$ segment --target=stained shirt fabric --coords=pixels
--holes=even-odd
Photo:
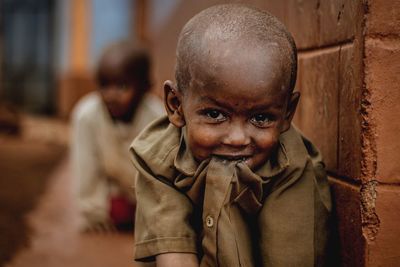
[[[139,172],[136,183],[137,204],[135,234],[135,259],[141,261],[152,261],[156,255],[167,252],[188,253],[196,253],[202,266],[325,266],[329,231],[329,216],[331,209],[330,193],[323,164],[318,150],[293,127],[280,136],[277,150],[261,168],[253,172],[242,161],[229,161],[213,158],[197,163],[185,142],[185,129],[181,130],[170,124],[167,118],[161,118],[152,124],[136,138],[131,147],[133,162]]]
[[[72,117],[71,157],[76,187],[77,203],[82,216],[82,228],[91,223],[107,222],[109,214],[109,195],[123,195],[133,200],[134,196],[133,192],[134,180],[136,176],[136,170],[132,165],[130,160],[129,147],[132,141],[145,126],[164,113],[161,101],[154,96],[149,95],[145,96],[137,108],[131,122],[125,123],[112,120],[98,92],[92,92],[80,100],[74,109]]]

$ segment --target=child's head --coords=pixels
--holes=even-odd
[[[109,112],[115,118],[119,118],[130,117],[136,104],[140,101],[145,92],[150,88],[150,60],[147,52],[143,49],[127,41],[123,41],[113,44],[106,49],[100,59],[96,74],[96,78],[99,90],[103,100],[106,105]]]
[[[296,78],[297,64],[296,48],[292,37],[278,20],[266,12],[242,5],[229,4],[211,7],[198,14],[187,23],[180,34],[177,50],[176,85],[169,81],[164,84],[166,108],[171,122],[178,127],[185,127],[188,146],[197,161],[201,161],[211,156],[222,157],[231,160],[244,159],[251,169],[256,169],[266,162],[277,144],[279,135],[289,128],[299,97],[299,93],[293,93]]]

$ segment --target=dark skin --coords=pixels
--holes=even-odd
[[[139,90],[135,88],[134,84],[125,84],[123,83],[119,84],[112,84],[101,86],[99,89],[100,94],[112,118],[123,121],[127,122],[131,120],[134,113],[135,104],[139,102],[141,97],[138,93]]]
[[[230,160],[243,160],[252,170],[256,170],[266,162],[278,144],[279,135],[289,129],[300,96],[298,92],[290,93],[289,86],[290,70],[284,67],[290,64],[281,64],[287,57],[280,56],[279,52],[270,47],[256,47],[246,48],[246,41],[241,42],[220,44],[209,42],[207,46],[209,50],[207,56],[199,60],[193,65],[191,86],[179,92],[173,82],[167,80],[164,85],[165,105],[170,122],[179,128],[186,126],[187,143],[196,160],[200,162],[205,159],[214,156]],[[198,266],[195,254],[169,253],[157,256],[157,263],[161,266],[172,266],[178,262],[186,262],[185,266]],[[187,265],[190,261],[194,265]]]
[[[103,55],[103,56],[100,62],[100,66],[102,70],[102,81],[98,81],[98,86],[101,97],[113,119],[127,122],[131,121],[138,103],[140,102],[147,88],[141,88],[136,81],[132,80],[125,72],[124,65],[124,60],[129,56],[126,50],[122,49],[120,50],[114,49]]]

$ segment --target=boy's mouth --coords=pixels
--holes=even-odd
[[[248,155],[212,155],[214,156],[221,159],[231,161],[246,161],[252,156]]]

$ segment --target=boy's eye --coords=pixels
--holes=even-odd
[[[267,114],[255,114],[250,120],[253,124],[260,127],[264,127],[269,125],[273,120],[271,116]]]
[[[218,121],[224,121],[226,118],[226,116],[221,112],[217,110],[213,110],[212,109],[208,110],[205,110],[204,113],[205,115],[213,120]]]

